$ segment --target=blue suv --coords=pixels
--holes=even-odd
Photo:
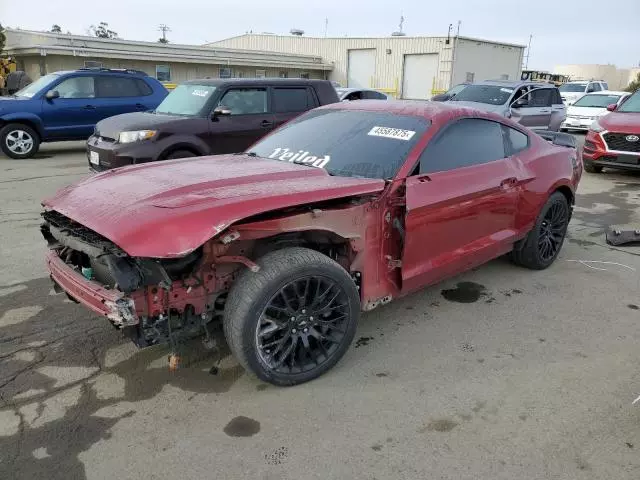
[[[17,159],[31,158],[38,150],[41,142],[48,142],[86,139],[93,133],[95,124],[102,119],[124,113],[152,110],[156,108],[168,94],[166,88],[158,81],[142,72],[133,70],[99,69],[81,69],[73,71],[62,71],[46,75],[9,97],[0,97],[0,147],[7,156]]]

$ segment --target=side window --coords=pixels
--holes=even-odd
[[[315,106],[313,103],[309,105],[309,93],[307,88],[273,88],[273,99],[274,105],[272,110],[276,113],[280,113],[301,112],[309,110]]]
[[[267,113],[267,93],[265,88],[245,88],[243,89],[232,89],[226,92],[218,104],[223,105],[230,109],[232,115],[254,114]]]
[[[95,98],[95,80],[93,76],[78,76],[76,77],[69,78],[63,81],[54,88],[59,92],[59,97],[68,99],[75,98]]]
[[[153,91],[151,87],[144,81],[139,79],[135,79],[136,83],[141,96],[145,96],[152,95]]]
[[[590,83],[591,91],[601,91],[602,89],[600,83],[596,82]]]
[[[553,89],[552,102],[553,105],[563,105],[563,103],[559,90],[556,88],[557,89]]]
[[[367,91],[364,98],[368,99],[372,99],[381,100],[386,99],[386,96],[378,92],[372,91]]]
[[[420,157],[420,174],[445,171],[470,166],[477,165],[505,158],[504,142],[501,124],[489,120],[477,119],[461,119],[449,125],[437,136],[430,142]]]
[[[106,98],[111,97],[136,97],[141,95],[136,79],[109,75],[105,75],[96,77],[96,92],[98,97]]]
[[[601,84],[601,88],[604,90],[608,90],[609,89],[608,84],[607,82],[602,82]]]
[[[534,90],[529,94],[530,98],[529,102],[529,106],[534,107],[548,107],[552,105],[552,89],[545,88],[545,89]]]
[[[529,139],[527,135],[513,128],[509,127],[505,125],[502,125],[503,130],[507,141],[509,150],[508,154],[512,155],[528,148],[529,144]]]

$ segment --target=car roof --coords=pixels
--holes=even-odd
[[[330,104],[318,108],[321,109],[350,110],[384,113],[389,113],[397,115],[411,116],[429,119],[435,123],[446,122],[452,119],[463,116],[485,118],[502,122],[511,123],[504,117],[494,113],[461,106],[446,102],[437,102],[414,100],[390,100],[383,102],[376,100],[360,100],[353,102],[342,102]]]
[[[555,87],[555,85],[548,83],[544,82],[540,82],[517,80],[484,80],[486,81],[475,82],[468,85],[484,85],[504,87],[515,88],[528,85],[532,86],[547,87]]]
[[[364,91],[372,91],[380,93],[377,90],[369,88],[364,88],[346,87],[336,87],[336,90],[340,90],[342,92]]]
[[[81,73],[84,74],[122,74],[124,73],[132,75],[143,76],[148,76],[147,73],[139,70],[129,69],[120,69],[98,68],[81,68],[73,70],[64,70],[60,71],[52,72],[53,75],[57,75],[61,76],[64,75]]]
[[[216,86],[240,84],[245,85],[257,84],[262,85],[285,85],[289,84],[302,85],[310,85],[318,83],[328,83],[327,80],[310,79],[268,78],[232,78],[228,79],[212,78],[203,78],[184,81],[180,84],[190,84],[210,86]]]

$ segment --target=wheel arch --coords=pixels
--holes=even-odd
[[[205,153],[198,147],[193,144],[184,142],[179,142],[181,143],[172,144],[164,149],[158,158],[163,160],[173,153],[180,150],[188,151],[194,154],[194,156],[201,156]]]
[[[44,139],[44,133],[40,119],[34,115],[35,116],[19,116],[15,117],[11,116],[4,116],[0,118],[0,128],[4,128],[6,126],[10,124],[22,124],[27,126],[34,130],[39,137],[40,142]]]

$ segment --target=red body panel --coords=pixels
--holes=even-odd
[[[491,119],[522,130],[517,124],[499,116],[435,102],[401,102],[359,101],[320,107],[379,111],[426,117],[433,123],[413,149],[393,181],[332,177],[322,170],[288,163],[241,156],[226,156],[170,161],[130,167],[100,174],[63,190],[44,204],[108,238],[132,256],[166,258],[182,256],[205,244],[205,258],[198,275],[209,279],[205,286],[179,287],[166,309],[194,305],[196,314],[205,311],[207,294],[230,285],[243,263],[250,266],[254,243],[284,233],[325,232],[346,243],[348,251],[338,260],[350,273],[361,275],[360,292],[364,310],[483,263],[506,252],[529,232],[550,194],[559,188],[572,198],[583,171],[580,158],[573,149],[556,146],[529,131],[530,147],[514,156],[479,165],[420,176],[409,176],[429,140],[453,118],[474,117]],[[136,311],[151,314],[162,310],[162,305],[152,302],[147,291],[142,306],[136,300]],[[227,243],[216,236],[224,229],[239,235]],[[97,302],[78,298],[96,312]],[[404,242],[394,223],[403,224]],[[90,282],[75,273],[74,283]],[[50,262],[50,269],[60,270],[59,262]],[[97,298],[105,293],[93,290]]]

